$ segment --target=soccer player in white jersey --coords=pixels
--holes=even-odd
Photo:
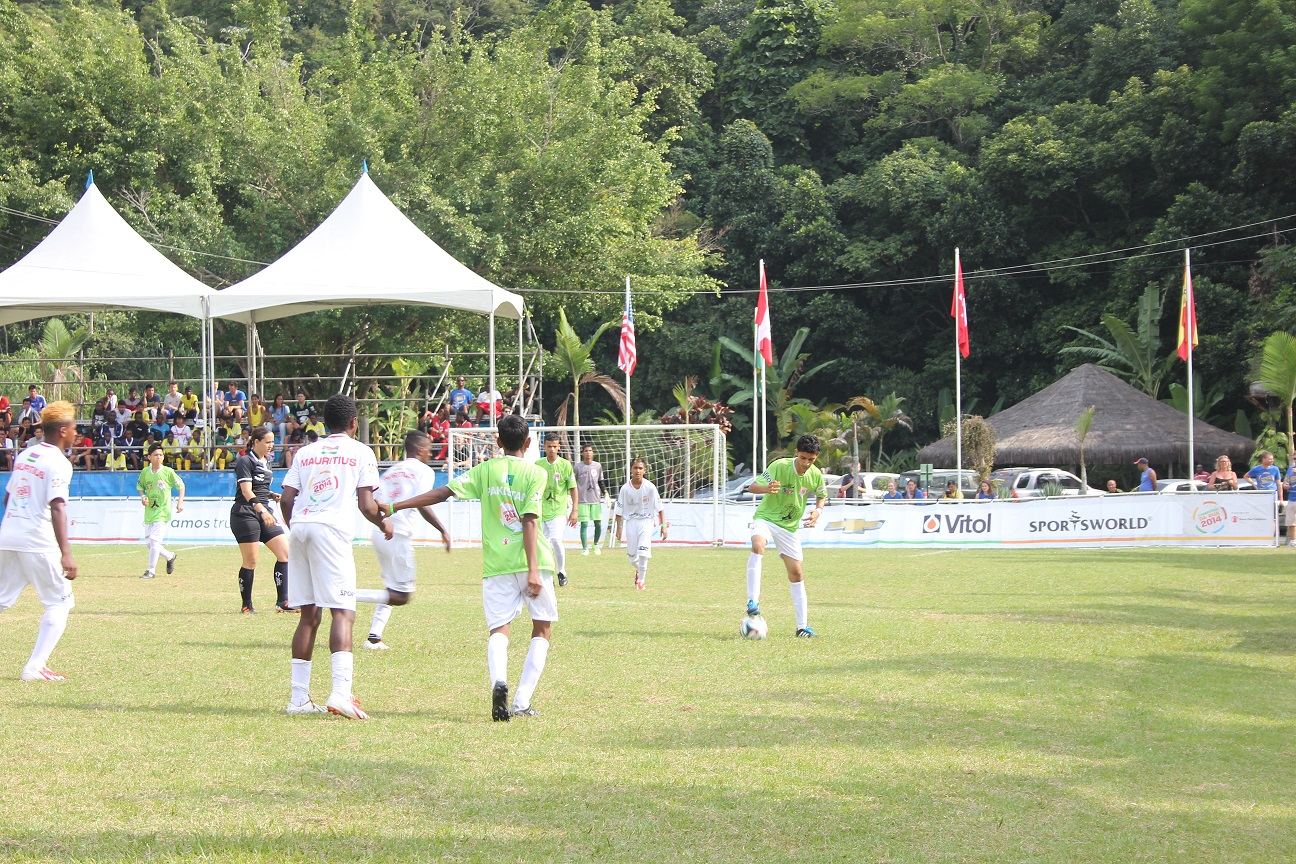
[[[434,505],[452,497],[481,500],[484,569],[482,596],[489,635],[487,649],[488,670],[491,683],[492,721],[508,721],[513,716],[536,716],[530,703],[544,668],[557,612],[552,549],[541,537],[538,525],[547,478],[542,466],[524,460],[529,434],[526,421],[520,415],[506,415],[498,421],[497,441],[504,454],[479,464],[441,488],[388,506],[389,512]],[[532,620],[532,636],[511,710],[508,703],[507,660],[509,625],[526,606]]]
[[[415,531],[413,512],[405,512],[390,518],[393,535],[391,541],[385,541],[377,528],[372,533],[372,541],[385,588],[373,590],[356,590],[356,602],[376,603],[368,639],[363,645],[370,650],[388,650],[382,636],[393,607],[407,604],[415,587],[416,571],[413,538]],[[430,491],[435,485],[435,473],[429,465],[432,447],[429,435],[413,429],[407,433],[404,440],[405,459],[389,467],[382,475],[376,499],[380,507]],[[439,532],[447,554],[451,549],[449,534],[430,506],[418,510],[421,517]]]
[[[666,541],[669,525],[665,520],[657,488],[652,482],[645,479],[646,463],[642,457],[634,457],[630,464],[630,480],[622,486],[617,498],[616,527],[617,542],[623,542],[630,561],[636,572],[635,585],[638,590],[644,590],[648,563],[651,557],[652,533],[658,523],[661,527],[661,539]]]
[[[77,566],[70,549],[68,537],[69,521],[66,508],[73,468],[63,451],[76,441],[75,410],[66,400],[47,403],[41,416],[44,441],[18,453],[5,493],[5,511],[0,527],[0,612],[12,606],[25,586],[32,585],[45,609],[34,648],[20,676],[23,681],[60,681],[66,678],[48,669],[47,663],[66,627],[74,601],[71,582],[77,575]]]
[[[356,572],[352,546],[355,507],[390,540],[393,529],[384,520],[372,494],[380,481],[373,450],[353,438],[359,418],[352,398],[337,393],[328,400],[323,415],[329,435],[300,448],[284,480],[280,504],[284,525],[290,528],[289,555],[294,571],[289,583],[288,603],[300,610],[300,620],[292,642],[291,696],[286,712],[291,715],[330,712],[351,719],[368,719],[352,692],[352,629],[355,616]],[[311,659],[323,608],[331,609],[330,646],[332,665],[332,690],[323,708],[310,699]]]

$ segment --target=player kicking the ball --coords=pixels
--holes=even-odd
[[[300,448],[285,478],[280,503],[284,526],[290,527],[289,556],[294,568],[288,587],[288,604],[299,609],[301,617],[292,642],[291,697],[285,713],[292,715],[329,712],[351,719],[368,719],[352,692],[352,629],[355,616],[356,572],[352,546],[355,507],[389,539],[393,536],[390,524],[385,522],[372,494],[380,481],[373,451],[353,438],[359,420],[353,399],[340,394],[330,397],[324,409],[324,421],[330,435]],[[324,607],[331,610],[330,646],[332,666],[332,690],[324,707],[317,706],[309,696],[313,650]]]
[[[552,432],[545,434],[544,447],[545,455],[536,463],[546,472],[547,478],[541,513],[541,529],[543,537],[550,543],[555,562],[558,587],[567,585],[565,547],[562,542],[565,529],[576,525],[578,508],[577,489],[572,463],[559,455],[561,440],[559,434]]]
[[[394,607],[407,604],[414,590],[416,575],[413,511],[390,518],[393,535],[391,541],[385,541],[378,529],[374,529],[371,540],[385,588],[376,590],[357,590],[356,601],[376,604],[365,648],[372,650],[388,650],[382,635]],[[435,473],[429,465],[432,447],[429,435],[413,429],[407,433],[404,440],[405,459],[389,467],[382,475],[377,499],[380,507],[429,491],[435,486]],[[451,549],[449,534],[430,507],[419,508],[419,515],[439,532],[447,554]]]
[[[387,506],[389,513],[435,505],[452,497],[481,500],[484,570],[482,593],[488,631],[487,660],[491,685],[492,721],[508,721],[511,716],[535,716],[531,700],[544,668],[552,634],[552,622],[558,620],[553,579],[554,564],[550,545],[540,537],[539,520],[547,477],[544,468],[524,459],[529,433],[526,421],[518,415],[507,415],[499,419],[497,443],[505,454],[482,462],[441,488]],[[533,622],[532,636],[511,711],[508,702],[507,657],[509,626],[525,605]]]
[[[642,457],[634,457],[630,464],[630,479],[621,489],[618,495],[615,519],[616,540],[623,543],[630,561],[636,572],[635,587],[639,590],[644,590],[648,563],[651,558],[651,548],[653,529],[659,523],[661,527],[661,540],[666,541],[669,525],[664,519],[664,514],[657,489],[653,483],[645,479],[646,463]]]
[[[798,524],[812,528],[817,522],[826,500],[826,490],[821,471],[814,465],[820,450],[820,441],[814,435],[803,435],[797,440],[795,457],[775,460],[748,488],[751,493],[764,495],[755,513],[750,555],[747,567],[748,616],[760,616],[759,602],[763,553],[771,539],[786,566],[797,625],[796,636],[810,638],[817,636],[808,623],[808,608],[802,568],[803,553],[797,533]],[[802,524],[807,496],[812,492],[816,498],[815,507]]]
[[[0,527],[0,612],[12,606],[25,586],[32,585],[45,608],[34,649],[20,675],[22,681],[62,681],[66,678],[50,670],[46,665],[66,627],[74,599],[70,582],[77,577],[77,566],[69,546],[66,506],[73,467],[62,451],[77,441],[74,406],[64,400],[48,403],[41,415],[44,440],[19,453],[5,491],[5,510]]]

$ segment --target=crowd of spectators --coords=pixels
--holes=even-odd
[[[251,429],[266,425],[275,435],[275,465],[287,468],[297,448],[326,434],[321,415],[303,390],[290,402],[279,392],[268,404],[256,392],[249,397],[233,380],[223,387],[218,384],[204,399],[190,387],[171,381],[163,395],[152,385],[129,389],[123,397],[110,385],[92,405],[88,419],[78,423],[80,440],[67,455],[80,469],[141,470],[151,444],[162,444],[165,464],[176,470],[225,469],[247,448]],[[516,388],[502,395],[485,385],[479,394],[472,393],[461,375],[447,402],[425,412],[419,426],[434,439],[433,459],[446,460],[449,429],[493,425],[519,400]],[[38,385],[30,385],[20,405],[12,405],[8,397],[0,395],[0,470],[12,470],[16,453],[42,440],[40,413],[47,403]],[[523,405],[530,399],[529,388],[522,393]]]

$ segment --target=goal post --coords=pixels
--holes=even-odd
[[[655,484],[672,525],[668,542],[717,544],[723,539],[723,497],[727,460],[725,434],[716,424],[665,424],[661,425],[571,426],[533,426],[527,452],[529,460],[543,459],[543,442],[548,433],[557,433],[561,441],[559,455],[574,463],[581,461],[581,449],[592,446],[595,460],[601,464],[608,498],[612,501],[629,477],[629,464],[632,458],[643,458],[647,464],[646,478]],[[450,478],[495,455],[496,431],[494,427],[450,428],[447,451],[447,471]],[[451,537],[460,537],[453,523],[455,513],[451,510]],[[611,527],[610,507],[605,514]]]

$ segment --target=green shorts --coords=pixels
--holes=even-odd
[[[578,522],[601,522],[603,517],[603,508],[601,503],[595,503],[591,504],[578,504]]]

